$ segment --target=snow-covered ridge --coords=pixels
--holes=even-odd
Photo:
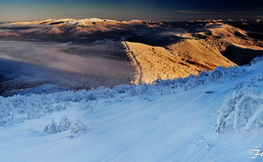
[[[145,21],[143,20],[131,20],[123,21],[108,19],[93,18],[75,19],[66,18],[63,18],[59,19],[49,19],[37,21],[24,22],[20,22],[6,23],[2,25],[48,25],[65,26],[69,25],[78,26],[87,26],[97,24],[102,25],[121,23],[125,24],[130,23],[142,23]]]
[[[65,18],[61,19],[48,19],[41,21],[24,22],[17,22],[6,24],[7,25],[33,25],[44,24],[48,25],[52,24],[56,24],[73,25],[86,25],[86,23],[90,23],[103,22],[108,22],[117,21],[115,20],[106,19],[92,18],[78,19],[74,19]]]

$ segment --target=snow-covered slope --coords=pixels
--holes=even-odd
[[[262,75],[263,61],[241,68],[224,69],[218,68],[208,74],[204,72],[197,77],[191,77],[174,81],[163,81],[157,80],[155,85],[125,86],[118,86],[111,89],[102,87],[95,90],[70,91],[51,94],[33,95],[27,97],[21,96],[15,96],[8,98],[0,98],[1,105],[0,149],[0,161],[152,161],[263,161],[261,155],[252,160],[251,149],[263,149],[262,141],[263,128],[259,126],[254,128],[249,131],[245,131],[242,125],[236,128],[230,127],[221,132],[217,132],[218,111],[233,92],[242,87],[235,84]],[[78,133],[72,138],[69,130],[59,127],[60,121],[66,115],[73,122],[77,120],[81,121],[79,125],[83,132]],[[50,133],[44,132],[45,126],[51,123],[53,119],[57,126],[58,133]],[[76,122],[72,128],[76,129]],[[260,81],[256,82],[261,85]]]

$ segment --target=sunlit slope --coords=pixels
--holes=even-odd
[[[171,79],[181,77],[186,77],[191,74],[196,74],[200,71],[207,69],[211,70],[219,66],[223,66],[227,67],[237,65],[223,56],[218,50],[213,48],[203,41],[195,40],[185,40],[180,42],[166,47],[167,48],[147,45],[140,43],[126,42],[122,43],[126,46],[128,53],[138,67],[138,71],[140,71],[141,75],[140,81],[148,83],[153,81],[157,79]]]

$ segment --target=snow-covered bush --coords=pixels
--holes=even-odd
[[[244,82],[239,83],[235,85],[235,89],[228,97],[224,102],[222,107],[218,109],[218,117],[216,127],[216,131],[219,132],[225,129],[232,128],[244,127],[245,130],[250,130],[255,127],[261,127],[263,123],[263,83],[259,80],[255,79],[256,81],[257,82],[252,81]],[[245,83],[248,86],[244,86]]]
[[[118,93],[125,93],[129,90],[130,86],[131,85],[118,85],[114,87],[113,90],[114,90]]]
[[[208,77],[208,81],[213,82],[221,82],[228,79],[244,75],[248,73],[248,71],[242,67],[235,66],[227,68],[219,66],[215,69],[209,72]]]
[[[7,124],[8,126],[12,126],[16,123],[17,117],[17,112],[15,109],[11,111],[11,118],[9,118]]]
[[[49,123],[46,127],[45,125],[44,132],[51,133],[56,133],[61,132],[59,130],[59,126],[56,124],[54,120],[52,120],[50,125]]]
[[[70,127],[72,122],[68,117],[64,116],[65,117],[61,118],[60,125],[57,125],[53,119],[51,122],[51,124],[46,125],[44,129],[44,132],[51,133],[57,133],[68,130]]]
[[[263,61],[263,53],[262,56],[259,56],[253,59],[252,60],[248,65],[252,65],[258,62]]]
[[[170,86],[166,86],[160,89],[161,95],[165,95],[173,93],[172,92],[172,88]]]
[[[263,76],[261,75],[259,75],[259,76],[251,78],[250,81],[259,82],[263,82]]]
[[[226,78],[224,71],[224,68],[222,67],[217,67],[217,68],[211,71],[208,76],[208,80],[215,82],[216,81]]]
[[[247,83],[249,82],[245,82],[244,81],[237,83],[234,87],[234,89],[239,89],[245,86],[247,86]]]
[[[190,77],[185,78],[179,82],[177,82],[176,87],[180,87],[181,84],[183,88],[183,91],[188,91],[194,89],[199,86],[205,84],[210,84],[214,83],[223,82],[228,79],[244,75],[248,73],[248,71],[242,67],[238,67],[236,66],[227,68],[219,66],[215,69],[209,72],[207,71],[209,70],[200,71],[197,76],[193,75],[188,76]]]
[[[80,121],[78,120],[72,124],[69,129],[70,129],[70,137],[75,137],[79,135],[83,132],[87,131],[87,129],[88,129],[86,125],[85,125]]]
[[[183,86],[183,91],[188,91],[194,89],[199,86],[199,85],[204,84],[204,80],[191,78],[191,79],[188,80]]]
[[[59,129],[61,131],[63,131],[68,130],[71,125],[72,121],[66,116],[62,117],[64,118],[61,118]]]
[[[35,119],[40,117],[44,115],[44,114],[40,109],[34,108],[28,108],[26,111],[26,116],[28,120]]]
[[[58,103],[55,107],[54,105],[54,111],[59,111],[66,110],[67,109],[67,105],[62,103]]]
[[[196,77],[199,79],[203,78],[207,78],[208,74],[209,76],[209,71],[207,68],[206,70],[200,71],[198,73]]]

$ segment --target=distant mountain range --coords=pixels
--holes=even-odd
[[[263,54],[263,39],[261,29],[262,25],[262,21],[234,21],[230,20],[226,21],[218,20],[214,21],[203,20],[183,22],[160,22],[139,20],[125,21],[118,21],[105,19],[91,18],[85,19],[51,19],[40,21],[10,23],[0,26],[0,40],[5,42],[0,45],[1,57],[58,69],[67,72],[62,77],[68,81],[61,83],[59,78],[56,82],[49,80],[53,78],[47,77],[36,84],[27,84],[25,79],[25,86],[30,89],[30,85],[40,85],[46,83],[50,83],[75,89],[102,86],[112,86],[120,84],[139,84],[143,82],[149,83],[159,79],[171,79],[181,77],[185,77],[207,69],[212,70],[219,66],[223,66],[227,67],[237,65],[243,65],[248,63],[254,58]],[[83,79],[74,79],[74,87],[68,75],[72,76],[72,71],[78,78],[83,77]],[[0,84],[9,86],[10,90],[16,89],[6,82],[15,83],[10,80]],[[70,61],[72,56],[77,56],[80,62]],[[28,48],[32,51],[25,57],[21,54],[27,54]],[[46,55],[44,59],[36,60],[38,54],[40,58]],[[94,62],[93,60],[104,60],[100,65],[99,61]],[[48,60],[49,57],[57,59]],[[78,75],[84,73],[85,77]],[[88,77],[89,83],[85,83]],[[28,43],[17,43],[19,41]],[[64,59],[66,56],[68,60]],[[16,82],[21,80],[17,79]]]

